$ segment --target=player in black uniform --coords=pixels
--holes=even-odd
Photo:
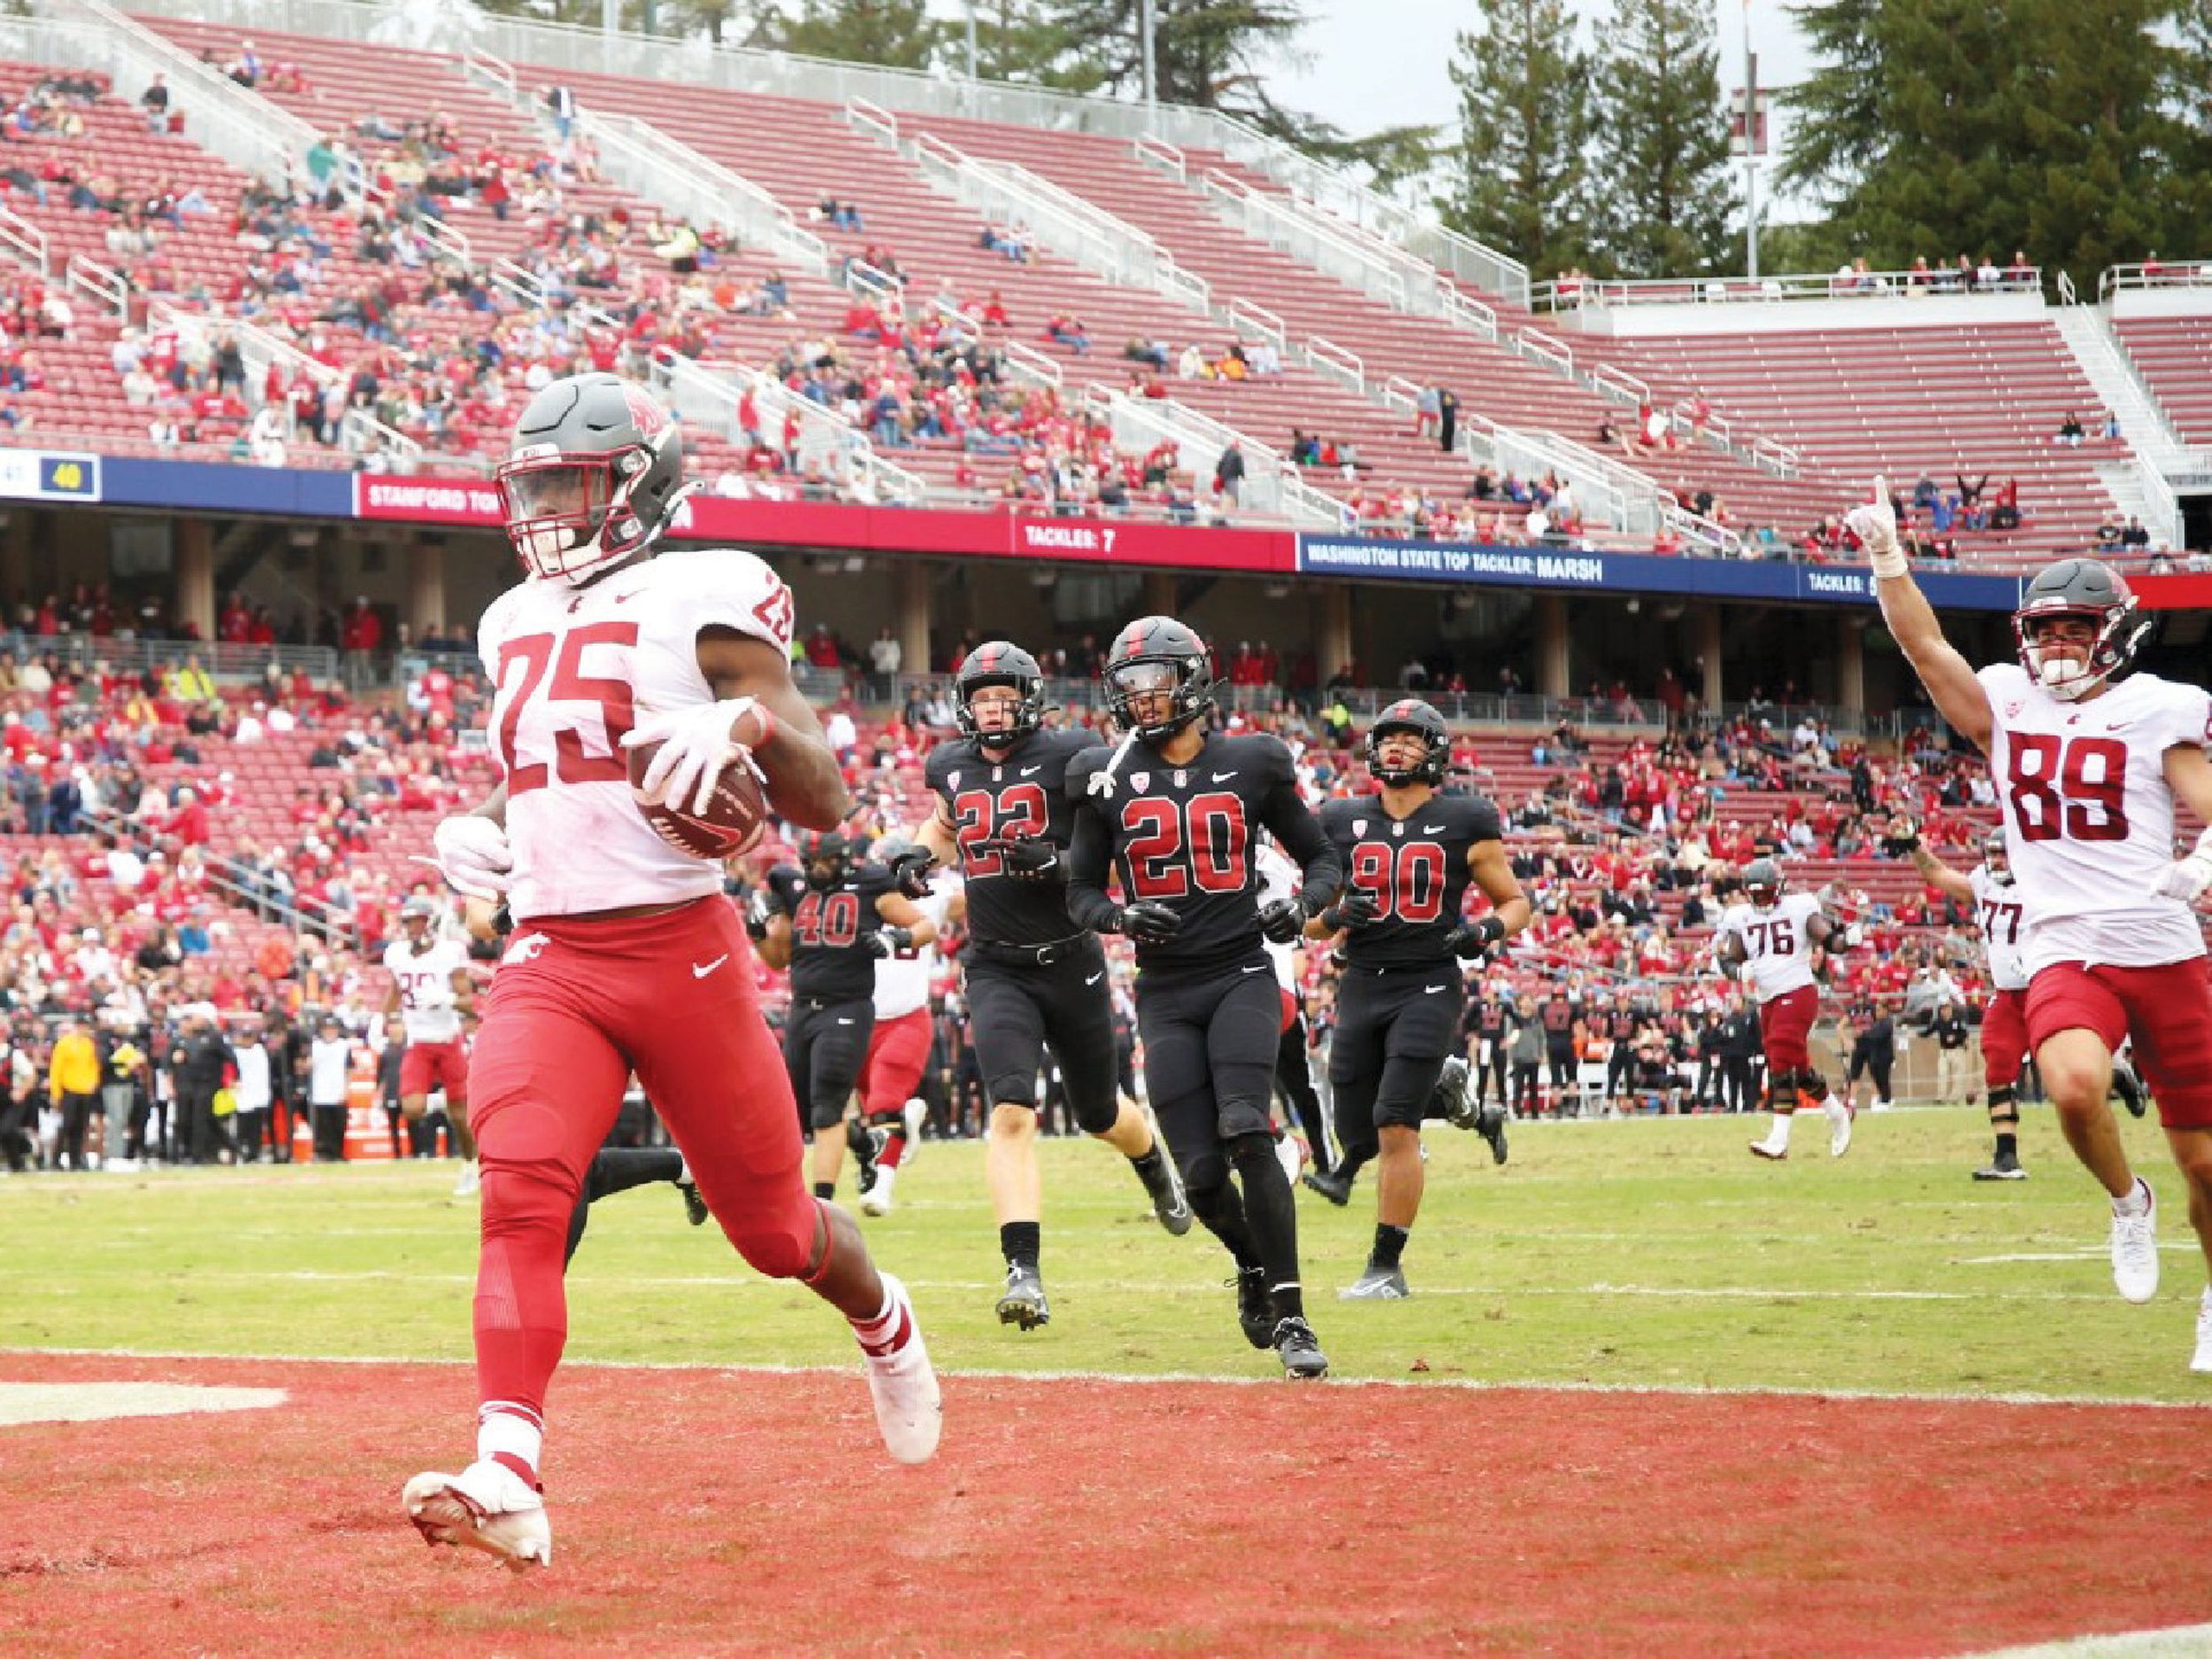
[[[965,881],[969,942],[964,958],[971,1033],[991,1108],[984,1164],[1009,1275],[996,1308],[1001,1321],[1027,1330],[1048,1323],[1051,1310],[1041,1277],[1041,1177],[1036,1152],[1040,1070],[1048,1044],[1078,1126],[1128,1156],[1162,1223],[1174,1235],[1187,1233],[1193,1221],[1175,1168],[1140,1108],[1117,1087],[1121,1071],[1106,961],[1097,936],[1071,921],[1066,902],[1066,852],[1073,819],[1064,785],[1068,764],[1096,741],[1087,732],[1044,730],[1043,673],[1029,652],[995,641],[972,649],[955,678],[961,737],[938,744],[926,760],[926,780],[938,799],[936,812],[911,833],[918,856],[895,868],[918,880],[932,862],[958,864]]]
[[[767,915],[749,915],[747,928],[760,941],[760,958],[771,967],[790,969],[791,999],[784,1034],[784,1053],[803,1132],[809,1133],[815,1195],[831,1200],[846,1147],[850,1144],[861,1165],[861,1186],[866,1187],[874,1143],[856,1122],[848,1133],[837,1133],[864,1064],[872,1030],[875,964],[879,958],[932,941],[934,926],[900,890],[884,865],[858,862],[855,843],[840,831],[802,837],[803,870],[781,864],[766,879]]]
[[[1462,962],[1475,962],[1527,924],[1532,910],[1507,860],[1497,809],[1479,796],[1439,793],[1450,749],[1448,726],[1431,704],[1406,698],[1383,710],[1367,733],[1366,758],[1379,793],[1327,803],[1320,821],[1348,872],[1343,895],[1307,926],[1312,938],[1338,938],[1342,966],[1329,1072],[1342,1157],[1333,1178],[1313,1178],[1310,1184],[1337,1202],[1363,1164],[1379,1156],[1378,1224],[1367,1266],[1344,1299],[1402,1299],[1409,1294],[1400,1262],[1424,1192],[1419,1127],[1448,1060],[1456,1057],[1465,997]],[[1463,910],[1471,880],[1490,902],[1490,913],[1470,921]],[[1456,1085],[1465,1092],[1465,1062],[1459,1061]]]
[[[1509,1044],[1511,1010],[1494,987],[1485,988],[1479,1002],[1471,1008],[1466,1021],[1468,1038],[1476,1066],[1478,1104],[1487,1105],[1494,1097],[1502,1110],[1508,1101]]]
[[[1255,1348],[1272,1347],[1291,1378],[1324,1377],[1327,1363],[1302,1312],[1293,1193],[1271,1141],[1271,1094],[1283,1009],[1265,939],[1287,943],[1337,893],[1341,866],[1298,794],[1289,749],[1274,736],[1218,737],[1207,732],[1214,681],[1206,644],[1179,621],[1155,616],[1128,625],[1112,644],[1102,675],[1110,705],[1126,734],[1118,749],[1093,748],[1069,766],[1067,789],[1076,810],[1068,891],[1068,912],[1083,926],[1127,934],[1138,947],[1137,1010],[1151,1104],[1180,1168],[1191,1208],[1237,1260],[1240,1324]],[[1259,904],[1256,846],[1264,827],[1301,869],[1302,886],[1294,896]],[[1110,862],[1118,869],[1123,903],[1106,892]]]

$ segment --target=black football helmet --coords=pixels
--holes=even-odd
[[[2139,613],[2139,603],[2122,577],[2105,564],[2092,558],[2068,558],[2048,565],[2029,581],[2012,621],[2019,659],[2037,686],[2060,700],[2075,701],[2128,670],[2155,621]],[[2085,663],[2047,649],[2040,638],[2045,624],[2063,617],[2093,620],[2099,628]]]
[[[1743,883],[1747,897],[1754,907],[1762,910],[1770,909],[1776,904],[1783,890],[1785,880],[1780,866],[1774,859],[1760,856],[1747,865],[1743,873]]]
[[[1118,634],[1109,650],[1103,672],[1109,706],[1119,725],[1146,741],[1159,741],[1202,718],[1212,709],[1215,681],[1209,646],[1190,628],[1174,618],[1157,615],[1133,621]],[[1134,714],[1135,697],[1164,690],[1171,694],[1171,710],[1165,719],[1146,724]]]
[[[977,646],[964,660],[955,678],[957,726],[964,736],[1005,748],[1040,728],[1045,713],[1044,677],[1038,661],[1030,653],[1005,641],[991,641]],[[1002,732],[985,733],[977,726],[970,700],[977,691],[992,687],[1012,687],[1019,695],[1011,726]]]
[[[531,398],[517,421],[508,455],[495,472],[510,540],[531,577],[580,585],[649,547],[673,515],[682,492],[683,448],[674,417],[643,388],[612,373],[594,372],[553,380]]]
[[[825,893],[842,885],[849,874],[856,856],[853,841],[841,831],[803,833],[799,839],[798,849],[808,887]]]
[[[1370,727],[1365,741],[1365,757],[1370,773],[1384,784],[1399,787],[1419,783],[1441,785],[1451,750],[1448,726],[1439,710],[1425,701],[1407,697],[1386,707]],[[1382,741],[1388,733],[1405,732],[1419,733],[1426,743],[1422,757],[1410,768],[1386,770],[1382,760]]]

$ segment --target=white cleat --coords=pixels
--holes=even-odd
[[[902,1166],[919,1154],[922,1140],[922,1130],[926,1118],[926,1106],[921,1099],[914,1098],[908,1101],[901,1110],[906,1138],[906,1148],[902,1159]]]
[[[2191,1371],[2200,1374],[2212,1374],[2212,1286],[2201,1294],[2196,1325],[2195,1347],[2191,1366]]]
[[[474,1159],[465,1162],[463,1171],[453,1190],[453,1196],[457,1199],[475,1195],[480,1190],[480,1182],[479,1164]]]
[[[541,1494],[504,1463],[480,1459],[457,1476],[426,1471],[410,1479],[402,1490],[404,1512],[429,1544],[473,1548],[492,1555],[516,1573],[549,1565],[552,1532]]]
[[[1847,1151],[1852,1141],[1854,1114],[1852,1109],[1844,1105],[1839,1105],[1828,1112],[1832,1130],[1830,1149],[1832,1157],[1840,1157]]]
[[[887,1334],[878,1342],[861,1341],[864,1367],[879,1427],[887,1451],[895,1462],[911,1465],[925,1463],[935,1454],[941,1438],[942,1412],[941,1393],[914,1311],[902,1284],[886,1272],[879,1276],[891,1300]]]
[[[1295,1138],[1286,1133],[1274,1143],[1277,1157],[1283,1169],[1287,1181],[1294,1189],[1298,1186],[1304,1160],[1302,1148]]]
[[[2116,1286],[2124,1298],[2132,1303],[2146,1303],[2153,1299],[2159,1285],[2160,1263],[2155,1236],[2155,1198],[2149,1187],[2139,1178],[2137,1182],[2147,1202],[2143,1213],[2132,1216],[2113,1213],[2109,1248]]]
[[[893,1191],[899,1167],[878,1165],[872,1184],[857,1200],[858,1208],[863,1213],[872,1217],[881,1217],[889,1213],[893,1207]],[[908,1144],[910,1150],[912,1143],[910,1140]]]
[[[1772,1161],[1785,1161],[1788,1156],[1786,1145],[1778,1146],[1770,1141],[1761,1141],[1750,1143],[1749,1149],[1755,1156]]]

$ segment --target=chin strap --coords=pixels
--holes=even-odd
[[[1110,799],[1117,787],[1116,774],[1136,740],[1137,731],[1133,727],[1125,733],[1104,767],[1092,775],[1088,781],[1088,794]]]

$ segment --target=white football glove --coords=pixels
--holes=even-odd
[[[2208,829],[2200,837],[2193,852],[2169,865],[2154,884],[2154,891],[2161,896],[2179,900],[2185,904],[2193,904],[2212,883],[2212,829]]]
[[[740,697],[662,714],[647,715],[622,739],[625,748],[635,748],[657,741],[664,745],[641,778],[638,792],[646,802],[702,816],[706,810],[724,768],[741,760],[765,782],[747,748],[734,740],[731,733],[738,718],[751,714],[763,737],[772,727],[770,717],[749,697]]]
[[[1845,516],[1844,523],[1863,544],[1877,578],[1899,578],[1908,573],[1909,565],[1898,541],[1895,513],[1885,477],[1877,476],[1874,480],[1874,501],[1853,508]]]
[[[495,901],[509,890],[513,857],[505,828],[493,820],[475,814],[463,814],[442,818],[433,831],[436,866],[449,887],[464,896]]]

